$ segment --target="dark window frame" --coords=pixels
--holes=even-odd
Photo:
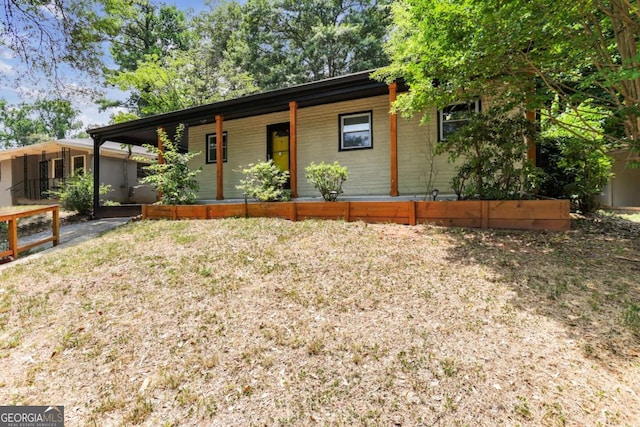
[[[218,143],[214,141],[217,139],[217,133],[209,133],[211,134],[206,134],[205,141],[206,160],[206,164],[213,164],[217,163],[217,159],[214,157],[212,160],[211,155],[211,150],[210,146],[214,140],[213,145]],[[223,163],[227,163],[228,151],[228,135],[227,131],[222,132],[223,138]]]
[[[64,158],[60,157],[58,158],[54,158],[51,160],[52,164],[51,171],[52,171],[51,178],[54,179],[63,179],[64,177]],[[59,177],[57,172],[60,172]],[[57,165],[59,164],[60,166]]]
[[[82,173],[85,173],[87,170],[87,161],[85,153],[80,155],[75,155],[71,157],[71,164],[72,174],[74,175],[79,171],[77,170],[82,170]],[[79,158],[82,158],[82,162],[83,164],[81,168],[76,168],[75,160]]]
[[[339,114],[338,119],[339,145],[339,151],[348,151],[368,149],[373,149],[374,138],[373,137],[373,110],[368,110],[366,111],[362,111],[349,113]],[[344,144],[344,119],[352,117],[357,117],[359,116],[368,116],[369,122],[369,145],[365,146],[345,147]]]

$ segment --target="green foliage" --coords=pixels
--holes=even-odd
[[[132,94],[129,99],[115,105],[127,107],[141,117],[218,101],[247,94],[378,67],[387,62],[382,46],[389,20],[389,0],[351,0],[347,2],[336,0],[272,1],[258,0],[219,2],[208,12],[202,12],[189,22],[176,14],[170,6],[151,6],[147,0],[137,0],[129,5],[120,4],[124,0],[110,0],[115,27],[123,29],[111,40],[111,49],[119,69],[106,71],[106,82]],[[115,103],[103,100],[102,107],[113,107]]]
[[[110,118],[110,124],[118,124],[130,121],[139,119],[140,118],[137,114],[129,112],[119,111],[118,112],[111,115]]]
[[[576,202],[579,210],[585,213],[594,212],[600,205],[598,198],[612,176],[612,158],[597,146],[589,147],[584,141],[573,138],[563,141],[561,151],[562,157],[558,165],[574,178],[573,182],[566,185],[566,190]]]
[[[15,146],[25,146],[51,139],[62,139],[68,136],[69,132],[81,128],[81,123],[75,120],[80,111],[73,109],[69,100],[47,99],[39,100],[31,104],[23,103],[16,105],[9,105],[4,99],[0,99],[0,144],[7,148]]]
[[[124,3],[117,1],[107,2],[106,12],[110,14],[118,31],[111,41],[110,50],[115,63],[119,66],[119,71],[135,71],[138,67],[138,62],[142,61],[148,55],[163,57],[176,50],[186,50],[192,45],[193,37],[188,28],[188,22],[183,11],[179,10],[175,6],[162,4],[158,6],[147,0],[135,0]]]
[[[196,203],[199,184],[195,177],[201,172],[201,167],[193,171],[189,166],[190,160],[201,153],[197,152],[180,153],[179,144],[185,127],[181,125],[176,129],[175,140],[171,140],[163,129],[158,129],[158,136],[164,147],[162,153],[156,146],[144,145],[147,150],[157,155],[157,161],[143,168],[148,175],[139,182],[151,185],[155,190],[161,193],[160,204],[167,205],[192,204]],[[147,162],[146,158],[134,158],[133,160]],[[161,157],[164,162],[159,162]]]
[[[526,198],[534,190],[539,172],[526,159],[526,150],[525,137],[533,136],[536,127],[522,115],[514,112],[506,113],[501,109],[495,108],[486,112],[475,115],[468,124],[451,135],[438,148],[439,153],[448,153],[451,163],[462,158],[462,163],[456,167],[456,174],[450,182],[459,199],[479,198],[485,200],[517,199]]]
[[[74,211],[82,215],[88,215],[92,213],[93,209],[94,185],[94,177],[92,173],[86,172],[76,172],[76,174],[68,178],[61,190],[57,191],[50,191],[49,194],[59,198],[62,209],[69,211]],[[111,191],[111,185],[100,185],[99,190],[99,195],[104,195]]]
[[[139,116],[146,116],[175,110],[191,106],[180,102],[180,91],[183,87],[181,76],[176,75],[180,68],[187,65],[167,62],[166,58],[175,57],[195,46],[193,33],[188,30],[188,22],[185,14],[174,6],[162,5],[158,6],[146,0],[135,0],[131,2],[124,2],[120,0],[110,0],[106,2],[105,10],[111,17],[116,31],[110,41],[110,51],[118,69],[104,69],[106,82],[130,93],[129,99],[123,102],[101,100],[102,107],[126,106]],[[200,64],[189,64],[191,76],[198,73],[193,68]]]
[[[396,106],[402,113],[409,115],[426,111],[426,107],[443,107],[454,102],[469,100],[482,96],[495,96],[540,110],[542,114],[556,119],[553,104],[557,101],[579,115],[585,103],[606,113],[618,125],[603,127],[602,134],[608,139],[640,147],[640,55],[640,16],[635,2],[596,0],[579,0],[568,2],[549,0],[451,0],[401,0],[393,4],[392,12],[394,24],[386,48],[392,63],[376,75],[380,78],[390,80],[403,78],[411,90],[399,96]]]
[[[5,100],[0,100],[0,142],[4,148],[8,148],[16,146],[24,146],[37,143],[45,139],[43,124],[33,118],[33,106],[26,104],[21,104],[17,106],[8,105]]]
[[[37,113],[38,119],[42,122],[47,135],[59,140],[68,137],[70,131],[82,128],[82,123],[75,120],[79,114],[79,111],[73,108],[69,100],[55,99],[43,100],[39,100],[34,103],[34,108]]]
[[[254,164],[250,164],[242,170],[244,177],[236,188],[242,190],[250,197],[263,202],[278,201],[286,201],[290,199],[290,190],[285,188],[289,181],[289,172],[280,170],[271,159],[268,161],[262,161]]]
[[[332,164],[326,164],[323,162],[317,166],[313,161],[305,170],[306,172],[306,179],[318,189],[325,201],[334,201],[337,199],[338,195],[343,193],[342,185],[345,180],[346,182],[348,175],[347,168],[339,165],[340,164],[336,161]]]
[[[107,19],[96,12],[97,4],[110,0],[60,0],[50,1],[12,0],[2,2],[0,9],[0,46],[4,50],[8,49],[10,57],[19,59],[23,71],[35,78],[34,72],[38,72],[38,80],[46,79],[60,90],[62,87],[58,70],[63,63],[76,70],[92,71],[99,67],[99,59],[101,52],[100,43]],[[8,73],[11,67],[0,69],[0,74],[13,74],[20,85],[24,85],[25,74],[24,72]]]
[[[389,0],[328,0],[278,0],[271,2],[260,0],[248,0],[243,8],[243,18],[237,43],[231,46],[230,54],[242,68],[251,74],[260,88],[269,89],[281,87],[286,84],[300,83],[374,68],[386,64],[387,60],[382,49],[382,43],[386,35],[386,28],[389,21]]]
[[[217,74],[207,66],[203,53],[196,48],[187,52],[177,51],[162,57],[155,55],[148,55],[138,62],[138,66],[135,70],[119,72],[109,80],[122,90],[130,91],[134,94],[135,102],[129,104],[141,117],[178,110],[221,100],[230,97],[236,97],[246,93],[255,92],[257,88],[241,73],[235,73],[232,69],[222,73],[218,67]]]
[[[545,169],[546,175],[541,187],[542,193],[547,196],[561,198],[570,198],[576,205],[577,209],[584,213],[590,213],[595,211],[600,207],[599,198],[602,191],[612,176],[612,170],[613,160],[603,149],[602,141],[595,140],[587,141],[575,137],[559,136],[547,136],[542,139],[540,144],[542,153],[540,166]]]
[[[546,120],[542,122],[543,130],[540,145],[539,165],[545,170],[546,175],[541,185],[541,192],[546,196],[571,199],[576,205],[577,209],[584,213],[591,213],[598,209],[600,194],[612,176],[613,160],[608,154],[612,147],[602,136],[602,130],[606,125],[608,118],[606,114],[588,105],[582,105],[578,116],[572,109],[557,115],[559,120]]]

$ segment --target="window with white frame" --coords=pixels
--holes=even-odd
[[[72,157],[72,172],[75,176],[78,172],[85,172],[86,170],[86,166],[85,155],[77,155]]]
[[[445,141],[449,135],[456,131],[465,125],[469,123],[473,115],[480,112],[480,99],[469,103],[452,104],[438,111],[438,129],[439,133],[438,138],[439,141]]]
[[[64,163],[62,158],[54,158],[56,159],[52,159],[52,172],[51,177],[54,179],[60,179],[64,178]]]
[[[347,114],[339,114],[340,142],[339,150],[368,149],[373,148],[372,117],[372,111]]]
[[[206,163],[217,163],[217,134],[206,134]],[[223,134],[223,162],[227,162],[227,133],[226,130]]]

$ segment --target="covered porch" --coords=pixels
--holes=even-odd
[[[171,138],[175,133],[180,123],[186,127],[178,147],[184,151],[192,150],[189,141],[190,132],[195,127],[210,124],[215,127],[214,138],[218,141],[223,141],[226,133],[225,123],[234,120],[281,113],[286,113],[289,139],[288,158],[288,166],[290,173],[290,186],[292,198],[298,198],[299,179],[304,173],[299,164],[299,128],[298,109],[357,99],[364,99],[383,95],[388,96],[388,107],[395,99],[397,90],[403,86],[395,83],[390,85],[370,79],[368,71],[355,74],[242,97],[216,103],[95,129],[89,130],[96,152],[106,141],[136,145],[150,144],[162,149],[162,144],[157,135],[158,130],[162,128]],[[386,195],[396,196],[400,194],[398,189],[397,118],[396,114],[389,114],[387,109],[389,151],[388,168],[390,177],[387,186]],[[215,187],[214,200],[219,201],[226,200],[224,179],[226,162],[215,163]],[[223,144],[217,144],[213,156],[220,159],[225,157]],[[96,215],[101,216],[101,207],[96,196],[94,203]],[[93,167],[96,175],[100,168],[98,156],[95,156]],[[203,201],[212,199],[203,193],[202,197]],[[271,153],[264,153],[263,156],[269,157]],[[100,184],[96,180],[95,189]]]

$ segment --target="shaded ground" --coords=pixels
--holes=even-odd
[[[637,344],[640,333],[640,224],[614,216],[595,215],[588,217],[577,217],[572,223],[573,232],[565,233],[482,231],[462,231],[455,249],[447,257],[455,263],[471,265],[481,264],[491,269],[500,282],[507,283],[515,293],[514,305],[521,310],[531,310],[564,325],[569,336],[579,342],[587,355],[606,364],[610,358],[634,359],[640,356],[640,349]]]
[[[233,219],[213,221],[137,222],[86,243],[57,251],[0,273],[0,400],[6,404],[64,404],[68,425],[475,425],[634,425],[640,417],[640,254],[638,225],[618,218],[599,217],[577,220],[569,233],[506,232],[317,221],[292,222],[272,219]]]

